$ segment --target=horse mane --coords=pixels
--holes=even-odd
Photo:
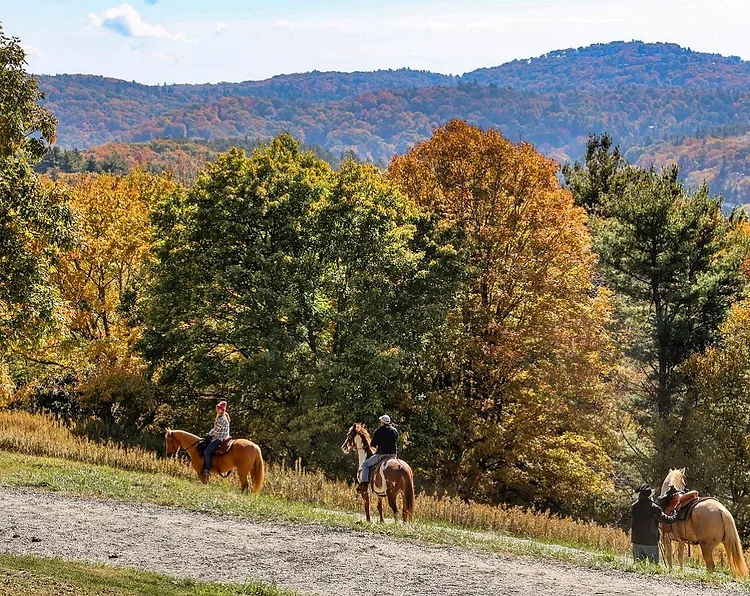
[[[358,423],[354,423],[350,429],[345,443],[353,443],[354,437],[359,435],[363,443],[363,446],[368,455],[372,455],[373,451],[371,445],[371,438],[364,424]]]
[[[370,448],[371,438],[364,424],[355,424],[355,432],[360,434],[366,447]]]
[[[669,487],[673,486],[679,490],[682,490],[686,488],[685,478],[686,476],[684,467],[680,469],[670,469],[669,472],[662,485],[662,489],[661,493],[665,494]]]

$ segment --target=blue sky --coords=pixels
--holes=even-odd
[[[0,18],[6,34],[20,37],[27,50],[30,70],[36,73],[91,73],[148,83],[241,81],[266,78],[276,74],[320,70],[352,71],[407,67],[456,74],[554,50],[616,40],[670,41],[696,50],[739,56],[750,61],[750,0],[380,0],[376,2],[332,0],[127,0],[0,0]]]

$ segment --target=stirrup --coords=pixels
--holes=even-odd
[[[367,492],[369,485],[369,483],[365,482],[360,482],[356,490],[358,493],[363,494]]]

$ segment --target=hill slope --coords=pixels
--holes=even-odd
[[[750,127],[750,63],[737,58],[696,52],[671,44],[647,44],[639,42],[615,42],[559,51],[453,77],[421,71],[404,70],[349,73],[311,73],[281,76],[263,81],[209,85],[150,86],[85,75],[40,77],[41,87],[47,94],[47,105],[60,120],[59,139],[61,146],[84,148],[110,142],[143,142],[162,137],[179,139],[266,138],[287,130],[309,144],[319,145],[335,153],[352,150],[369,159],[384,161],[430,135],[433,129],[452,118],[461,118],[484,127],[497,127],[512,140],[527,139],[545,153],[562,160],[580,158],[589,133],[609,132],[626,150],[637,147],[644,154],[651,145],[707,135],[705,131],[733,127],[744,130]],[[694,152],[683,159],[689,174],[711,168]],[[734,183],[720,172],[711,178],[715,192],[729,187]],[[742,135],[732,143],[746,148],[747,137]]]

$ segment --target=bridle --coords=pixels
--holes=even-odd
[[[343,445],[342,444],[342,449],[345,453],[349,453],[353,450],[356,450],[360,448],[356,445],[356,438],[359,437],[362,444],[362,448],[368,456],[372,454],[372,449],[366,446],[366,442],[362,434],[361,430],[350,430],[350,431]]]
[[[180,450],[183,449],[187,452],[191,448],[199,443],[200,439],[194,442],[190,445],[186,447],[183,447],[179,440],[174,437],[174,431],[169,431],[167,434],[168,445],[167,448],[167,456],[171,456],[176,457]],[[170,450],[174,449],[174,451]]]

